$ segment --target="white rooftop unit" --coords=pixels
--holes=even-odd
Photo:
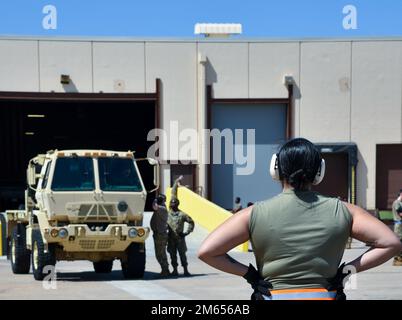
[[[201,34],[205,36],[206,37],[229,37],[230,35],[237,34],[241,34],[242,32],[242,25],[237,23],[197,23],[196,25],[195,23],[194,33],[197,35]]]

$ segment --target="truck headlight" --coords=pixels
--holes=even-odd
[[[62,238],[66,238],[68,236],[68,232],[67,229],[63,228],[59,230],[59,237]]]
[[[137,235],[137,230],[134,228],[132,228],[128,230],[128,236],[131,238],[135,238]]]

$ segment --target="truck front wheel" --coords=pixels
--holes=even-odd
[[[113,260],[105,260],[103,261],[93,262],[94,269],[96,273],[109,273],[112,271],[113,265]]]
[[[32,265],[33,273],[35,280],[43,280],[45,276],[54,271],[54,267],[56,263],[55,253],[55,249],[52,244],[48,244],[48,249],[45,253],[45,246],[43,242],[42,236],[39,230],[32,230]]]
[[[127,250],[127,257],[125,261],[123,260],[121,261],[122,271],[125,278],[130,279],[137,278],[141,278],[144,276],[146,255],[145,248],[145,244],[139,243],[131,243]]]
[[[10,258],[11,262],[12,270],[14,274],[28,274],[30,269],[30,251],[26,247],[26,230],[24,224],[19,224],[13,228],[11,237],[10,246]]]

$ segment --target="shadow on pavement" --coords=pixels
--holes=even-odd
[[[179,276],[174,276],[160,277],[159,273],[150,272],[146,272],[144,276],[143,280],[169,280],[180,279],[191,278],[207,276],[212,275],[210,274],[201,274],[191,273],[191,275],[187,277],[181,274],[177,275]]]
[[[188,277],[182,275],[176,276],[160,277],[159,273],[146,271],[143,278],[137,279],[126,279],[120,270],[114,270],[110,273],[106,274],[96,273],[92,271],[76,272],[57,272],[57,280],[60,281],[82,282],[89,281],[99,282],[104,281],[134,281],[143,280],[147,281],[152,280],[173,280],[177,279],[192,278],[206,276],[212,274],[192,274]]]

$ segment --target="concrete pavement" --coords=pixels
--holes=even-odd
[[[73,262],[61,262],[57,263],[58,280],[56,289],[45,289],[42,283],[34,280],[32,274],[24,275],[15,275],[11,272],[10,263],[2,257],[0,261],[0,299],[77,299],[81,300],[90,299],[142,299],[161,300],[172,299],[176,300],[187,299],[217,299],[230,300],[249,299],[251,291],[247,283],[241,278],[226,274],[212,268],[197,259],[196,253],[207,232],[197,225],[195,231],[187,239],[188,246],[189,270],[194,275],[188,278],[181,276],[175,278],[161,279],[157,278],[160,268],[154,256],[152,236],[147,241],[147,262],[144,280],[124,280],[120,270],[120,263],[116,260],[111,274],[103,275],[94,273],[92,263],[83,261]],[[347,291],[348,299],[402,299],[402,267],[392,267],[392,260],[381,266],[357,275],[355,283],[357,288]],[[359,242],[353,242],[352,249],[346,250],[344,258],[348,261],[364,252],[367,248]],[[252,253],[231,252],[232,256],[245,264],[254,263],[254,258]],[[149,225],[150,214],[146,214],[144,218],[144,224]],[[182,272],[180,266],[178,272]]]

